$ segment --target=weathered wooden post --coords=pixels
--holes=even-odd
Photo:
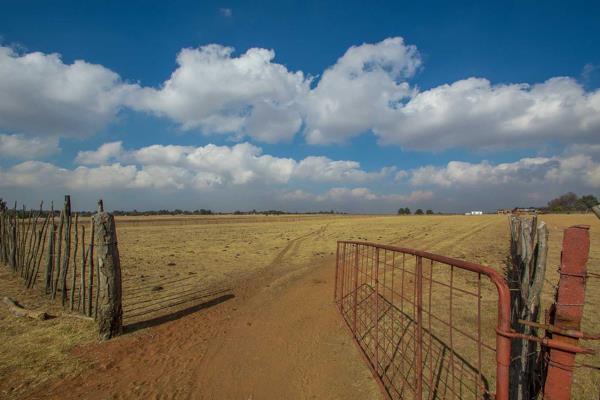
[[[44,276],[45,292],[46,294],[50,294],[52,290],[52,278],[54,267],[54,259],[56,232],[56,228],[54,216],[54,212],[53,201],[51,205],[50,217],[49,238],[47,250],[47,255],[45,272]]]
[[[117,243],[117,238],[115,226],[114,216],[104,211],[102,200],[98,201],[98,212],[92,217],[95,237],[94,240],[94,255],[98,268],[97,286],[99,284],[99,293],[96,308],[98,318],[99,332],[101,339],[109,339],[122,333],[122,299],[121,276],[120,261]]]
[[[66,305],[67,297],[67,278],[70,260],[71,240],[70,236],[71,232],[71,223],[72,219],[71,212],[71,204],[69,195],[65,195],[64,217],[65,229],[65,240],[64,253],[62,259],[62,265],[60,269],[60,273],[59,284],[60,286],[62,303],[63,307]]]
[[[88,295],[88,302],[86,311],[88,316],[92,316],[92,305],[93,305],[92,301],[94,277],[94,244],[95,240],[94,231],[95,227],[94,226],[94,220],[92,215],[91,222],[91,235],[88,252],[89,254],[89,260],[90,264],[89,266],[89,270]]]
[[[78,244],[78,214],[75,214],[74,233],[74,243],[73,247],[74,251],[73,257],[72,278],[71,288],[70,295],[70,311],[72,312],[74,308],[75,289],[76,285],[77,258]]]
[[[8,264],[8,215],[7,210],[3,204],[0,199],[0,262],[5,263],[3,264]]]
[[[508,283],[511,290],[511,325],[516,332],[527,335],[535,335],[535,328],[519,321],[538,322],[539,314],[540,296],[542,291],[546,267],[548,230],[543,221],[538,225],[536,216],[530,219],[524,217],[510,216],[511,246],[511,261],[508,267],[507,274]],[[536,398],[537,392],[540,388],[537,379],[540,371],[536,371],[538,349],[535,341],[523,340],[514,340],[511,348],[510,385],[510,398],[516,400],[530,400]]]
[[[600,217],[600,205],[595,205],[597,206],[592,207],[592,210],[599,219]]]
[[[55,273],[53,279],[54,280],[52,288],[52,299],[55,299],[58,288],[59,283],[61,274],[61,261],[62,253],[63,231],[65,221],[67,211],[70,213],[70,204],[71,203],[67,204],[67,199],[65,195],[65,203],[60,213],[59,223],[58,228],[58,235],[56,245],[54,271]]]
[[[18,245],[17,236],[17,203],[15,202],[13,214],[11,228],[11,251],[9,264],[14,273],[17,267],[17,249]]]
[[[85,315],[86,313],[86,281],[86,277],[85,273],[86,269],[87,258],[89,254],[89,248],[86,253],[85,240],[85,227],[86,226],[82,225],[82,230],[81,249],[82,255],[81,264],[79,296],[78,306],[78,310],[82,310]]]

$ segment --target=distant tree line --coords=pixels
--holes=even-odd
[[[137,211],[139,210],[127,211],[116,210],[112,213],[117,216],[143,216],[166,215],[246,215],[286,215],[309,214],[348,214],[344,212],[338,212],[333,210],[325,211],[301,212],[290,212],[279,210],[255,210],[246,211],[236,210],[232,212],[214,212],[209,209],[201,209],[192,211],[179,209],[171,210],[161,209],[163,210]]]
[[[424,214],[428,215],[432,215],[434,214],[433,210],[429,209],[428,209],[424,212],[423,210],[419,208],[414,213],[414,215],[424,215]],[[405,208],[400,208],[397,213],[399,215],[411,215],[411,210],[407,207]]]
[[[135,209],[133,210],[114,210],[113,213],[116,216],[146,216],[169,215],[213,215],[214,213],[209,209],[197,209],[192,211],[188,210],[183,210],[179,209],[169,210],[165,209],[157,210],[153,210],[139,211]]]
[[[340,212],[332,210],[324,211],[300,212],[289,212],[278,210],[271,210],[259,211],[255,210],[247,211],[241,211],[237,210],[232,213],[235,215],[290,215],[305,214],[314,215],[329,214],[333,215],[336,214],[343,215],[348,214],[345,212]]]
[[[590,194],[579,197],[574,192],[569,192],[547,202],[547,207],[541,210],[547,212],[589,212],[593,206],[599,204],[598,200],[595,195]]]
[[[165,209],[138,211],[137,209],[131,210],[115,210],[111,213],[116,216],[149,216],[172,215],[228,215],[232,214],[237,215],[286,215],[309,214],[313,215],[328,214],[338,214],[342,215],[348,213],[331,210],[307,212],[297,213],[299,212],[289,212],[278,210],[266,210],[258,211],[254,209],[250,211],[242,211],[238,210],[231,212],[214,212],[209,209],[200,208],[192,211],[179,209],[169,210]],[[31,209],[25,210],[17,208],[16,213],[18,218],[24,218],[29,216],[32,211]],[[92,216],[96,211],[87,211],[76,211],[81,216]],[[8,209],[6,201],[0,198],[0,211]],[[51,210],[42,210],[40,216],[46,216]],[[36,213],[40,212],[40,209],[32,209]],[[58,213],[60,211],[54,210]]]

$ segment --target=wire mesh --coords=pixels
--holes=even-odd
[[[386,396],[391,399],[476,399],[503,398],[508,382],[506,375],[511,342],[495,332],[506,329],[504,312],[508,309],[508,287],[496,272],[486,267],[414,250],[361,242],[338,242],[336,273],[335,300],[344,319]],[[497,340],[504,344],[497,355]]]

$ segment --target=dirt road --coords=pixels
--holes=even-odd
[[[377,399],[381,396],[368,370],[363,364],[332,303],[333,257],[313,267],[307,266],[303,271],[285,272],[285,260],[299,244],[293,241],[276,259],[269,269],[240,286],[186,316],[139,333],[125,336],[105,344],[99,344],[78,348],[76,355],[93,361],[94,367],[82,375],[55,383],[49,391],[33,393],[31,399],[46,398],[128,399],[133,398],[180,399]]]
[[[329,263],[325,263],[309,273],[291,281],[280,280],[252,299],[241,315],[232,324],[228,333],[218,345],[211,348],[205,360],[200,379],[203,384],[201,398],[210,399],[224,398],[231,399],[378,399],[380,395],[367,368],[363,367],[360,358],[331,303],[332,270]]]

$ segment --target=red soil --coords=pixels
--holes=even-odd
[[[345,328],[332,301],[334,259],[330,259],[299,274],[283,273],[284,265],[272,265],[266,271],[236,287],[231,294],[178,319],[106,342],[78,348],[74,356],[93,361],[93,367],[78,376],[57,382],[32,395],[31,399],[59,398],[64,399],[129,399],[133,398],[154,399],[186,398],[199,399],[379,399],[381,395]]]

